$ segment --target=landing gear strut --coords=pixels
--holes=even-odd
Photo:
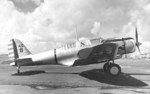
[[[121,72],[121,69],[119,65],[114,63],[114,61],[112,62],[108,62],[104,64],[103,69],[105,73],[107,73],[112,76],[119,76]]]
[[[108,66],[112,63],[108,63],[108,62],[104,64],[103,68],[104,72],[106,72],[107,74]]]
[[[20,74],[20,67],[21,66],[17,65],[17,74]]]

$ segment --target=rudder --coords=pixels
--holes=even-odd
[[[12,39],[9,41],[8,48],[8,58],[9,56],[10,60],[14,60],[21,57],[31,54],[31,53],[21,41],[17,39]]]

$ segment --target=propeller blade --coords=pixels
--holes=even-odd
[[[126,43],[124,38],[122,38],[122,40],[124,44],[125,56],[126,59],[127,57],[126,47]]]
[[[141,52],[140,49],[140,47],[138,47],[142,44],[139,42],[138,33],[137,27],[136,26],[135,35],[136,43],[135,43],[137,47],[139,52]]]
[[[138,43],[138,35],[137,26],[136,28],[136,32],[135,30],[136,37],[135,35],[136,43]]]
[[[139,46],[137,46],[139,52],[141,53]]]

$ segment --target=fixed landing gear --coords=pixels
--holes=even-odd
[[[110,63],[112,62],[108,62],[104,64],[103,69],[105,73],[107,73],[112,76],[119,76],[121,72],[121,69],[119,65],[118,64]]]

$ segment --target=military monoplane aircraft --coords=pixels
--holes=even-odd
[[[139,47],[141,43],[139,43],[138,38],[138,33],[136,28],[135,33],[136,35],[135,40],[136,38],[135,42],[134,39],[130,37],[122,38],[111,38],[107,39],[99,38],[90,39],[80,40],[72,43],[66,44],[64,46],[45,52],[44,52],[37,54],[31,54],[31,53],[27,48],[20,40],[16,39],[12,39],[9,41],[8,48],[8,55],[11,61],[13,61],[9,64],[12,66],[16,66],[17,68],[17,72],[19,75],[20,71],[20,67],[23,66],[38,65],[53,64],[57,64],[69,66],[73,66],[71,67],[77,66],[93,64],[101,63],[105,63],[103,67],[103,70],[107,73],[112,76],[118,76],[121,72],[121,67],[117,64],[114,63],[115,59],[118,59],[122,57],[122,55],[123,55],[135,52],[136,48],[137,47],[139,51],[140,51]]]

